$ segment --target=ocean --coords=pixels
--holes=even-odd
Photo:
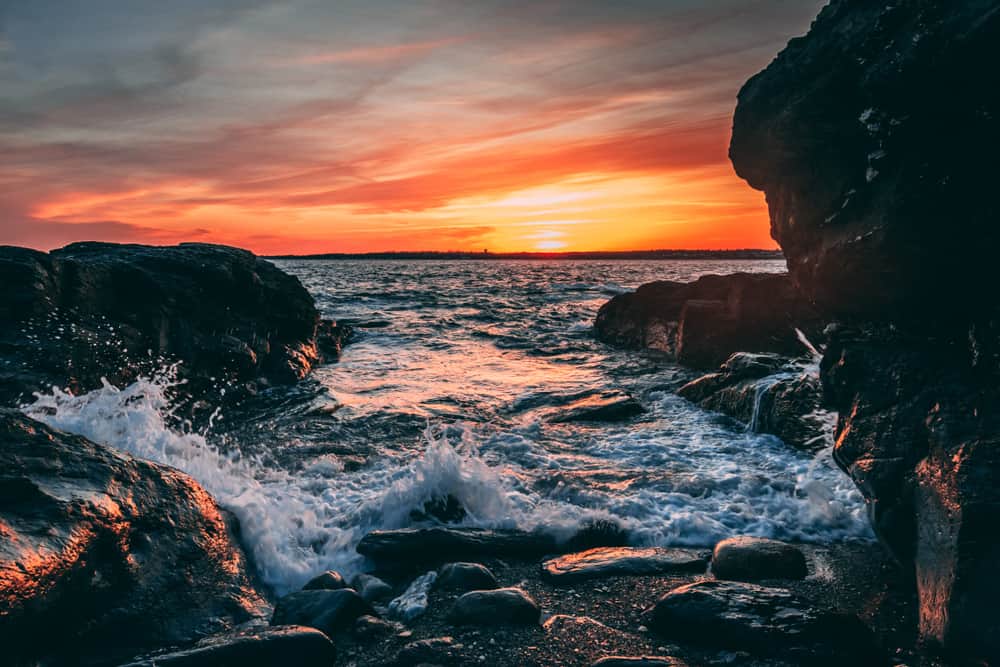
[[[284,260],[275,263],[301,279],[324,316],[353,324],[357,334],[338,362],[323,366],[296,387],[273,387],[241,407],[218,411],[210,426],[195,430],[174,415],[169,397],[170,373],[73,397],[58,391],[38,397],[25,411],[49,424],[188,472],[241,521],[241,537],[262,579],[279,593],[295,590],[316,573],[331,568],[350,574],[367,566],[353,548],[368,531],[432,523],[435,506],[460,525],[544,530],[567,536],[584,523],[609,520],[621,526],[634,544],[710,546],[724,537],[741,534],[819,543],[872,538],[861,495],[832,461],[830,450],[809,454],[679,398],[673,391],[697,375],[654,353],[612,349],[593,338],[592,323],[598,308],[612,296],[653,280],[691,280],[708,273],[783,271],[783,261],[617,260],[430,261]],[[557,420],[574,401],[611,390],[638,397],[646,412],[621,423],[564,423]]]

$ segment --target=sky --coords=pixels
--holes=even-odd
[[[726,155],[736,94],[743,81],[766,65],[790,38],[804,33],[824,0],[181,0],[0,0],[0,243],[51,249],[79,239],[158,244],[199,241],[237,245],[262,253],[364,252],[389,250],[566,251],[672,248],[773,248],[763,196],[736,177]]]

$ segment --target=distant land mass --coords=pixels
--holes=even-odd
[[[703,260],[707,259],[730,260],[779,260],[785,258],[780,250],[752,249],[717,250],[661,250],[617,251],[553,252],[518,252],[496,253],[492,252],[426,251],[405,251],[358,253],[330,253],[299,255],[269,255],[268,259],[298,259],[321,260],[352,259],[389,260],[551,260],[570,259],[637,260]]]

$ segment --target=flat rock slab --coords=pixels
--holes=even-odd
[[[534,558],[553,553],[563,553],[586,547],[619,545],[627,537],[617,529],[608,531],[582,529],[577,537],[563,543],[550,535],[538,532],[468,528],[452,528],[434,527],[379,531],[374,531],[366,535],[357,546],[357,552],[381,565],[391,566],[447,562],[463,559],[473,560],[482,557]],[[586,544],[578,546],[581,541]]]
[[[808,572],[806,559],[801,550],[790,544],[776,540],[756,537],[741,536],[726,539],[716,545],[712,558],[712,571],[716,578],[751,582],[764,579],[804,579]]]
[[[465,624],[494,626],[499,625],[538,624],[541,613],[535,600],[522,590],[517,588],[502,588],[488,591],[474,591],[463,594],[456,601],[450,615],[451,622],[457,625]]]
[[[693,573],[704,572],[707,566],[707,559],[705,555],[694,550],[653,547],[642,548],[630,547],[600,547],[581,552],[568,554],[547,560],[542,563],[542,573],[544,578],[552,582],[569,582],[603,577],[671,573]]]
[[[609,656],[600,659],[593,663],[591,667],[687,667],[686,663],[676,658],[670,657],[648,656],[627,657],[623,656]]]
[[[638,400],[623,392],[607,392],[587,397],[575,402],[566,407],[564,412],[550,419],[554,423],[585,422],[615,422],[626,421],[644,412],[644,408]]]
[[[228,634],[205,639],[193,648],[176,652],[151,656],[129,664],[123,667],[286,667],[292,657],[295,665],[303,667],[328,667],[336,659],[336,650],[328,637],[316,629],[298,626],[280,626]]]
[[[841,665],[850,662],[856,665],[885,665],[885,658],[878,650],[870,630],[856,618],[820,609],[786,589],[737,582],[708,580],[685,585],[666,593],[651,610],[649,624],[652,630],[670,639],[722,648],[729,648],[792,660],[797,664],[820,665]]]
[[[284,596],[277,603],[271,621],[271,625],[302,625],[318,629],[329,636],[352,627],[357,618],[364,615],[376,615],[374,609],[352,589],[345,588],[336,590],[318,590],[302,591]]]

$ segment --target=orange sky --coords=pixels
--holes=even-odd
[[[195,0],[149,4],[137,0],[128,12],[100,12],[104,3],[55,13],[15,7],[0,32],[0,85],[12,92],[0,109],[0,242],[47,248],[86,239],[164,243],[192,240],[237,244],[263,254],[392,250],[593,250],[772,247],[763,197],[736,178],[725,154],[738,85],[771,58],[790,36],[803,32],[820,3],[806,0],[721,0],[706,8],[696,2],[548,3],[335,3],[256,1],[209,13]]]

